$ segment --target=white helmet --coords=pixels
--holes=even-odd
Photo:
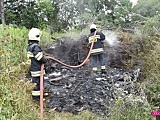
[[[90,27],[90,29],[97,29],[96,25],[94,24],[93,23]]]
[[[32,28],[29,32],[28,37],[29,35],[29,40],[35,40],[40,41],[41,31],[37,28]]]

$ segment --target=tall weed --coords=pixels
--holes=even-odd
[[[10,26],[4,26],[6,27],[0,26],[1,28],[1,32],[0,30],[1,35],[0,42],[0,46],[1,62],[0,67],[7,69],[9,69],[11,65],[12,66],[17,65],[17,64],[22,62],[26,60],[26,54],[27,38],[28,31],[25,27],[21,28],[16,28],[12,25],[8,25]]]

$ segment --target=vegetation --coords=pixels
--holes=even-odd
[[[29,29],[33,27],[44,28],[49,27],[51,31],[51,33],[64,30],[67,30],[71,28],[84,28],[93,22],[99,23],[104,26],[108,26],[125,27],[131,26],[130,25],[132,18],[132,8],[133,10],[132,3],[128,0],[100,0],[102,1],[94,0],[87,0],[89,1],[81,0],[82,1],[76,0],[55,0],[36,0],[38,1],[32,0],[27,1],[25,0],[4,0],[4,1],[0,8],[1,8],[1,12],[5,14],[1,15],[1,22],[8,24],[14,24],[18,26],[24,26]],[[4,10],[3,8],[4,5]]]
[[[77,28],[80,30],[86,27],[92,22],[98,23],[99,25],[111,28],[117,27],[121,29],[127,28],[131,29],[134,28],[135,32],[133,33],[123,32],[121,33],[125,41],[135,45],[135,51],[131,48],[130,54],[133,58],[127,62],[128,67],[133,67],[135,60],[141,60],[142,76],[141,81],[137,84],[137,88],[143,88],[142,94],[146,94],[146,104],[141,106],[139,104],[128,102],[124,104],[123,100],[117,101],[110,117],[111,120],[137,120],[141,119],[144,120],[155,119],[149,115],[151,110],[155,110],[160,104],[158,94],[160,94],[160,64],[159,60],[160,54],[160,24],[159,22],[160,18],[159,7],[158,0],[139,0],[137,5],[132,7],[132,4],[127,0],[100,0],[102,1],[94,0],[88,0],[87,2],[84,0],[69,0],[38,0],[38,2],[32,1],[18,0],[2,0],[0,9],[2,14],[4,10],[4,16],[1,14],[0,39],[0,92],[0,120],[35,120],[39,119],[39,103],[36,104],[32,102],[30,93],[34,85],[29,82],[25,77],[25,76],[28,71],[29,66],[26,55],[26,51],[28,36],[28,32],[31,27],[38,27],[42,29],[43,33],[41,44],[44,46],[53,41],[51,37],[58,37],[65,34],[65,32],[72,28]],[[57,119],[66,120],[93,120],[102,119],[88,111],[84,111],[78,115],[74,115],[70,113],[58,113],[53,110],[46,110],[45,115],[45,120],[59,120]]]

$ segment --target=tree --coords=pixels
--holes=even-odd
[[[0,0],[0,6],[1,18],[1,22],[4,26],[5,22],[4,11],[4,0]]]
[[[132,3],[128,0],[120,0],[118,4],[117,5],[117,6],[114,10],[114,22],[116,26],[129,27],[130,27],[130,24],[132,20],[131,15],[132,17]]]
[[[85,21],[86,19],[88,23],[94,22],[96,23],[100,23],[101,25],[114,26],[112,25],[119,26],[123,26],[123,27],[128,25],[130,24],[127,24],[131,22],[132,4],[130,1],[131,0],[88,0],[87,2],[84,0],[81,1],[77,0],[76,0],[77,4],[77,6],[78,16],[79,16],[81,20],[85,18]]]
[[[152,17],[159,14],[160,12],[160,7],[159,0],[138,0],[138,4],[134,6],[134,9],[133,9],[135,13],[139,14],[145,17]]]
[[[41,10],[41,17],[42,21],[45,21],[46,25],[47,25],[50,27],[51,35],[54,31],[58,31],[58,24],[59,26],[58,21],[57,15],[59,11],[59,10],[58,6],[57,1],[46,1],[40,0],[39,2],[39,6]]]
[[[57,15],[59,11],[59,4],[57,4],[58,2],[54,0],[55,1],[47,0],[28,0],[30,1],[22,0],[6,0],[5,3],[6,24],[13,24],[19,26],[24,26],[29,29],[33,27],[44,28],[47,26],[51,26],[51,30],[57,31],[57,30],[62,28],[59,28],[59,25]]]
[[[6,0],[5,2],[5,6],[6,10],[5,8],[6,20],[6,24],[14,24],[18,26],[26,26],[24,27],[31,29],[29,28],[36,27],[41,27],[40,24],[42,22],[40,18],[41,17],[40,15],[40,11],[39,7],[35,1],[30,1],[22,0],[16,1],[18,0]]]

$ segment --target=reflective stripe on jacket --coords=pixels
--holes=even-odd
[[[89,34],[88,38],[88,42],[91,46],[91,44],[94,39],[94,45],[92,50],[91,53],[100,53],[104,51],[103,48],[103,43],[102,43],[105,39],[105,35],[101,32],[97,32],[95,37],[95,41],[94,38],[94,32],[93,32]]]

